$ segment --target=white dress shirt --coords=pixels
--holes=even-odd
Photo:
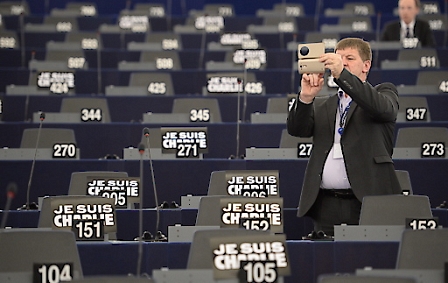
[[[414,36],[414,32],[415,20],[414,20],[408,24],[405,24],[405,22],[401,20],[400,22],[401,28],[400,37],[402,41],[405,37],[406,39],[407,29],[409,27],[410,38],[413,38]]]
[[[338,94],[340,98],[336,115],[335,127],[334,136],[334,143],[327,157],[324,167],[323,171],[322,176],[321,188],[328,189],[347,189],[351,187],[350,183],[348,179],[341,147],[340,142],[341,136],[338,131],[340,127],[341,114],[346,108],[352,100],[347,94],[346,96],[340,88]]]

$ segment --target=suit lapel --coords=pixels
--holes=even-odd
[[[337,94],[332,96],[328,99],[328,103],[326,103],[327,111],[327,116],[331,131],[332,134],[334,134],[336,117],[336,113],[338,105],[338,103]]]
[[[352,102],[350,106],[350,108],[347,114],[346,126],[349,122],[351,117],[355,110],[357,106],[356,101],[355,103],[352,99]]]
[[[418,37],[415,35],[420,34],[420,26],[418,21],[416,21],[414,27],[414,31],[413,36],[416,37]]]

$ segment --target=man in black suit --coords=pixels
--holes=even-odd
[[[417,18],[420,8],[420,0],[399,0],[398,5],[398,9],[400,20],[391,22],[386,25],[382,34],[381,41],[402,41],[406,38],[418,38],[419,41],[422,47],[435,47],[435,39],[429,24],[427,21]]]
[[[334,53],[326,53],[319,58],[326,68],[330,70],[339,89],[338,94],[327,96],[317,96],[324,83],[323,74],[303,74],[301,81],[301,90],[296,101],[288,114],[287,127],[290,136],[313,137],[313,149],[307,166],[298,209],[298,217],[309,216],[314,220],[314,232],[322,231],[327,235],[334,235],[334,226],[342,223],[358,225],[362,198],[369,195],[401,194],[401,189],[395,171],[392,159],[394,131],[398,108],[398,95],[396,87],[390,83],[384,83],[374,87],[366,81],[371,66],[372,54],[369,43],[359,38],[347,38],[338,42]]]

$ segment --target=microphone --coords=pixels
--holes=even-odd
[[[139,216],[139,231],[138,236],[139,234],[138,240],[139,238],[138,251],[137,270],[136,275],[137,273],[137,277],[140,277],[141,269],[142,256],[143,252],[142,246],[143,242],[143,226],[143,214],[142,210],[143,202],[143,158],[142,158],[145,151],[145,147],[143,143],[139,143],[138,150],[140,154],[140,182],[141,186],[140,193]]]
[[[240,116],[240,96],[240,92],[238,89],[237,100],[237,120],[236,139],[236,153],[234,158],[237,159],[238,159],[239,154],[240,140],[240,121],[241,123]],[[246,82],[238,78],[238,84],[242,84],[243,90],[244,91]],[[231,155],[230,157],[232,159],[233,159]]]
[[[172,6],[172,0],[168,0],[167,3],[167,11],[168,13],[166,14],[167,30],[171,30],[172,18],[171,20]]]
[[[201,69],[202,69],[202,67],[204,59],[205,48],[206,36],[206,19],[208,15],[209,14],[204,14],[204,28],[202,32],[201,39],[200,53],[199,60],[198,64],[199,64],[198,68]]]
[[[100,42],[101,37],[99,32],[98,30],[96,38],[98,46],[97,47],[97,87],[97,94],[101,94],[102,92],[101,86],[102,84],[102,76],[101,59],[100,44],[101,40]]]
[[[43,122],[45,118],[45,114],[44,112],[40,112],[40,122],[36,140],[36,144],[31,169],[29,178],[28,183],[27,191],[26,210],[29,210],[30,208],[30,191],[32,180],[35,164],[37,153],[38,145],[40,140],[40,136]]]
[[[291,93],[295,93],[294,89],[295,81],[295,73],[296,73],[294,69],[294,64],[291,69]],[[293,51],[292,54],[292,61],[297,67],[296,52]],[[293,38],[294,45],[297,46],[297,35],[298,34],[294,33]]]
[[[151,153],[151,149],[150,145],[149,138],[150,133],[149,128],[145,127],[143,130],[143,134],[145,137],[146,141],[146,145],[148,149],[149,161],[152,180],[153,189],[155,202],[156,204],[156,241],[158,235],[162,235],[159,233],[160,217],[159,203],[158,198],[156,186],[152,160]]]
[[[317,0],[316,3],[314,19],[314,29],[318,29],[319,27],[319,21],[320,11],[322,7],[323,3],[322,4],[323,0]]]
[[[0,229],[4,229],[6,224],[6,222],[9,212],[12,199],[14,199],[15,196],[18,190],[17,185],[17,184],[13,182],[9,182],[6,189],[7,193],[7,201],[5,207],[3,215],[1,224]]]
[[[21,63],[22,67],[25,67],[25,44],[24,19],[24,12],[22,12],[19,17],[20,22],[20,39],[21,57]]]
[[[29,103],[30,95],[27,94],[26,97],[24,109],[24,120],[25,122],[28,121],[28,115]],[[31,61],[34,61],[35,59],[35,51],[32,51],[31,54]],[[28,74],[30,78],[32,74],[35,70],[31,68],[29,68]]]
[[[242,121],[246,121],[246,117],[247,99],[247,94],[246,87],[245,87],[247,84],[247,58],[245,58],[244,61],[244,67],[243,80],[245,84],[243,87],[243,108],[242,117]]]
[[[380,41],[380,29],[381,13],[378,13],[377,16],[376,33],[376,42],[379,43]],[[374,65],[376,68],[380,68],[380,66],[378,66],[379,54],[379,50],[378,45],[375,51],[375,56]]]

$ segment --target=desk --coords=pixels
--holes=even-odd
[[[138,210],[116,209],[117,225],[117,239],[121,241],[131,241],[138,236],[139,230],[138,226],[139,220],[139,214]],[[168,235],[168,226],[172,226],[179,224],[186,226],[194,226],[196,221],[197,209],[164,209],[160,211],[160,230],[166,235]],[[296,217],[296,209],[284,209],[284,233],[289,240],[298,240],[303,236],[308,234],[313,228],[311,219],[307,217],[303,218]],[[40,212],[36,210],[24,211],[20,211],[10,210],[6,227],[21,228],[37,228],[38,224]],[[154,235],[156,231],[156,209],[143,209],[143,231],[148,230]],[[0,219],[4,212],[0,210]]]
[[[299,240],[313,230],[313,225],[311,219],[307,217],[296,218],[297,209],[293,208],[285,208],[283,212],[284,220],[284,230],[287,240]],[[131,241],[138,236],[138,221],[139,219],[138,210],[116,209],[117,223],[117,239],[124,241]],[[179,224],[186,226],[191,226],[195,225],[197,209],[164,209],[160,211],[160,229],[164,234],[168,236],[167,227]],[[17,228],[34,228],[38,226],[39,215],[40,211],[18,211],[12,210],[9,214],[6,226]],[[143,229],[155,234],[156,228],[156,213],[155,209],[143,209]],[[448,227],[448,209],[432,209],[433,216],[439,218],[439,226]],[[0,219],[4,212],[0,210]]]
[[[356,269],[368,266],[375,268],[394,268],[398,251],[399,242],[323,242],[301,241],[287,241],[288,256],[291,269],[291,276],[285,277],[285,282],[308,283],[316,282],[318,275],[330,273],[354,273]],[[89,243],[78,242],[78,248],[81,260],[84,276],[98,275],[102,274],[109,275],[125,275],[129,273],[135,274],[136,269],[138,242],[123,242],[115,243],[111,242]],[[153,269],[158,269],[165,267],[175,269],[186,268],[190,244],[186,243],[143,243],[143,258],[142,271],[151,275]]]
[[[213,171],[226,170],[279,170],[279,180],[280,196],[284,198],[284,208],[296,208],[299,200],[307,160],[252,160],[204,159],[202,160],[154,160],[153,165],[159,201],[175,201],[179,204],[181,195],[206,195],[207,193],[210,176]],[[50,161],[36,161],[30,195],[30,201],[37,202],[38,197],[48,195],[67,195],[72,172],[91,171],[123,171],[133,178],[139,176],[139,160],[82,160],[64,161],[50,160]],[[445,187],[448,182],[448,176],[443,170],[447,165],[448,159],[405,159],[393,161],[397,170],[405,170],[409,172],[414,194],[428,195],[432,207],[436,207],[447,198]],[[26,191],[32,161],[1,161],[0,166],[0,188],[6,188],[7,184],[12,181],[16,182],[19,190],[11,205],[13,209],[22,206],[26,201]],[[144,161],[144,187],[146,191],[144,195],[144,208],[155,207],[153,195],[151,174],[149,168],[149,161]],[[0,208],[4,208],[6,199],[0,196]]]

